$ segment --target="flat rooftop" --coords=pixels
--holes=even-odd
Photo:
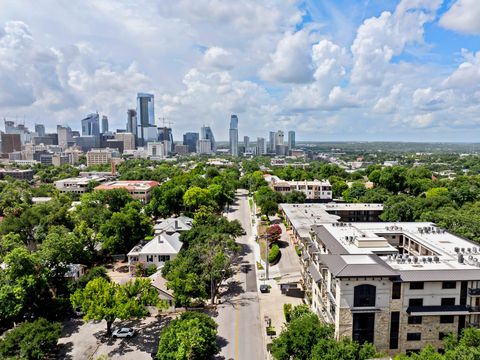
[[[387,222],[369,222],[347,223],[338,222],[334,223],[315,224],[313,229],[332,254],[343,258],[344,262],[349,263],[356,262],[359,266],[365,259],[365,255],[374,256],[381,260],[400,275],[406,281],[431,281],[480,279],[480,244],[453,234],[441,228],[430,222],[403,222],[399,223]],[[391,244],[393,235],[397,241],[401,237],[406,238],[431,252],[431,255],[414,256],[400,253],[399,248]],[[369,275],[362,271],[358,275]],[[358,256],[358,261],[353,259]],[[363,268],[368,272],[367,267]]]
[[[131,181],[110,181],[96,187],[95,190],[103,190],[122,189],[126,189],[130,191],[140,190],[146,191],[160,184],[155,181],[141,181],[133,180]]]
[[[55,184],[71,184],[82,185],[86,186],[91,181],[93,181],[102,182],[106,180],[106,178],[102,176],[96,175],[91,175],[89,176],[81,176],[72,178],[68,178],[56,181],[55,180]]]
[[[358,203],[354,204],[338,203],[319,203],[297,204],[291,204],[283,203],[279,205],[296,230],[300,237],[304,238],[308,238],[312,225],[337,222],[340,218],[339,216],[330,214],[327,211],[343,211],[347,210],[358,211],[383,211],[383,205],[381,204]]]

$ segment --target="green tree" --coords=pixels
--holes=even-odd
[[[294,319],[292,318],[288,324],[287,328],[280,333],[279,337],[273,340],[271,350],[273,357],[278,360],[288,360],[293,358],[300,360],[308,360],[314,346],[323,338],[332,338],[333,334],[333,329],[329,326],[322,324],[317,315],[310,312],[309,313]]]
[[[71,296],[71,301],[74,308],[80,308],[84,315],[85,321],[94,320],[100,321],[105,320],[107,324],[107,335],[111,335],[112,324],[117,318],[124,320],[144,317],[149,314],[147,306],[152,305],[161,305],[156,290],[152,287],[149,279],[136,279],[123,285],[108,281],[101,277],[92,280],[82,289],[78,289]]]
[[[150,218],[144,214],[140,205],[138,202],[131,202],[124,207],[121,211],[113,213],[110,219],[105,222],[100,229],[100,231],[104,237],[103,243],[102,247],[111,254],[120,253],[126,253],[141,240],[143,240],[146,236],[151,234],[152,230],[152,226]]]
[[[167,326],[161,332],[157,355],[157,359],[166,360],[204,360],[211,359],[218,351],[216,338],[217,334],[217,324],[208,316],[204,314],[196,312],[185,312],[178,319],[174,320]]]
[[[194,211],[203,205],[206,206],[212,205],[217,206],[214,202],[210,197],[210,193],[208,189],[201,188],[197,186],[195,186],[188,189],[183,196],[184,206],[191,211]]]
[[[61,333],[61,325],[58,323],[51,323],[42,317],[32,322],[25,322],[13,329],[7,332],[4,337],[0,341],[0,357],[3,359],[21,359],[25,360],[44,359],[51,358],[57,347],[57,343]]]

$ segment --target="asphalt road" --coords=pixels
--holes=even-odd
[[[217,313],[215,319],[219,326],[218,328],[221,350],[217,359],[234,360],[265,360],[266,356],[262,333],[263,326],[260,317],[260,312],[255,271],[255,261],[251,245],[252,237],[250,222],[250,211],[246,191],[238,191],[237,196],[237,202],[230,209],[228,216],[229,220],[239,219],[247,234],[237,239],[242,248],[237,271],[227,282],[228,289],[221,297],[222,304],[217,307]]]

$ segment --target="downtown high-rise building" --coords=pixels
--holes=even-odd
[[[136,116],[137,114],[135,109],[128,109],[127,112],[127,116],[126,131],[129,133],[133,133],[135,136],[137,133],[137,118]]]
[[[173,138],[172,129],[169,127],[159,127],[158,130],[158,140],[165,143],[165,147],[168,154],[169,153],[173,152]]]
[[[70,127],[66,126],[57,125],[57,129],[58,145],[64,148],[67,148],[69,143],[73,141],[72,131]]]
[[[288,147],[290,150],[295,148],[296,147],[295,136],[295,131],[289,131],[288,134]]]
[[[257,138],[256,147],[256,151],[257,155],[265,155],[267,152],[267,148],[265,138],[259,137]]]
[[[44,124],[35,124],[35,132],[37,137],[44,137],[46,133]]]
[[[101,123],[102,125],[102,133],[108,133],[109,131],[109,125],[108,118],[105,114],[104,116],[103,114]]]
[[[99,136],[100,134],[100,127],[99,114],[97,113],[93,113],[88,115],[83,119],[81,121],[82,132],[82,136]]]
[[[215,138],[213,132],[209,126],[208,126],[205,125],[201,127],[200,135],[200,139],[198,140],[209,140],[210,142],[211,150],[212,152],[216,152],[216,143]],[[197,148],[197,153],[198,151],[198,146]]]
[[[266,150],[270,153],[275,153],[276,137],[276,132],[269,131],[269,135],[268,150]]]
[[[230,154],[233,156],[238,156],[238,119],[237,115],[231,115],[229,133],[229,138]]]
[[[196,146],[197,148],[197,143],[199,139],[199,133],[189,132],[188,132],[183,135],[183,145],[186,145],[188,149],[188,152],[192,152],[192,153],[197,151]]]
[[[152,137],[153,132],[152,128],[155,127],[154,100],[154,95],[146,93],[137,93],[137,106],[136,110],[137,124],[137,136],[139,145],[144,146]]]
[[[250,140],[249,136],[244,136],[244,143],[245,151],[250,148]]]

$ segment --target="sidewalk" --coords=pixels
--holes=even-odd
[[[261,259],[260,252],[260,245],[254,240],[257,233],[257,219],[255,215],[255,204],[252,210],[252,234],[255,234],[250,238],[254,251],[255,261],[263,266],[263,270],[256,269],[257,279],[258,286],[265,284],[270,286],[270,293],[259,293],[260,311],[262,322],[262,332],[265,344],[271,343],[272,339],[280,334],[285,322],[283,307],[286,304],[298,305],[303,303],[303,299],[287,296],[281,293],[278,283],[291,277],[296,271],[300,272],[300,264],[292,244],[290,242],[290,237],[282,223],[282,240],[289,245],[281,249],[284,262],[280,261],[278,264],[269,267],[269,279],[265,280],[265,262]],[[266,324],[265,319],[270,319],[270,325],[276,330],[276,335],[272,337],[266,335]]]

